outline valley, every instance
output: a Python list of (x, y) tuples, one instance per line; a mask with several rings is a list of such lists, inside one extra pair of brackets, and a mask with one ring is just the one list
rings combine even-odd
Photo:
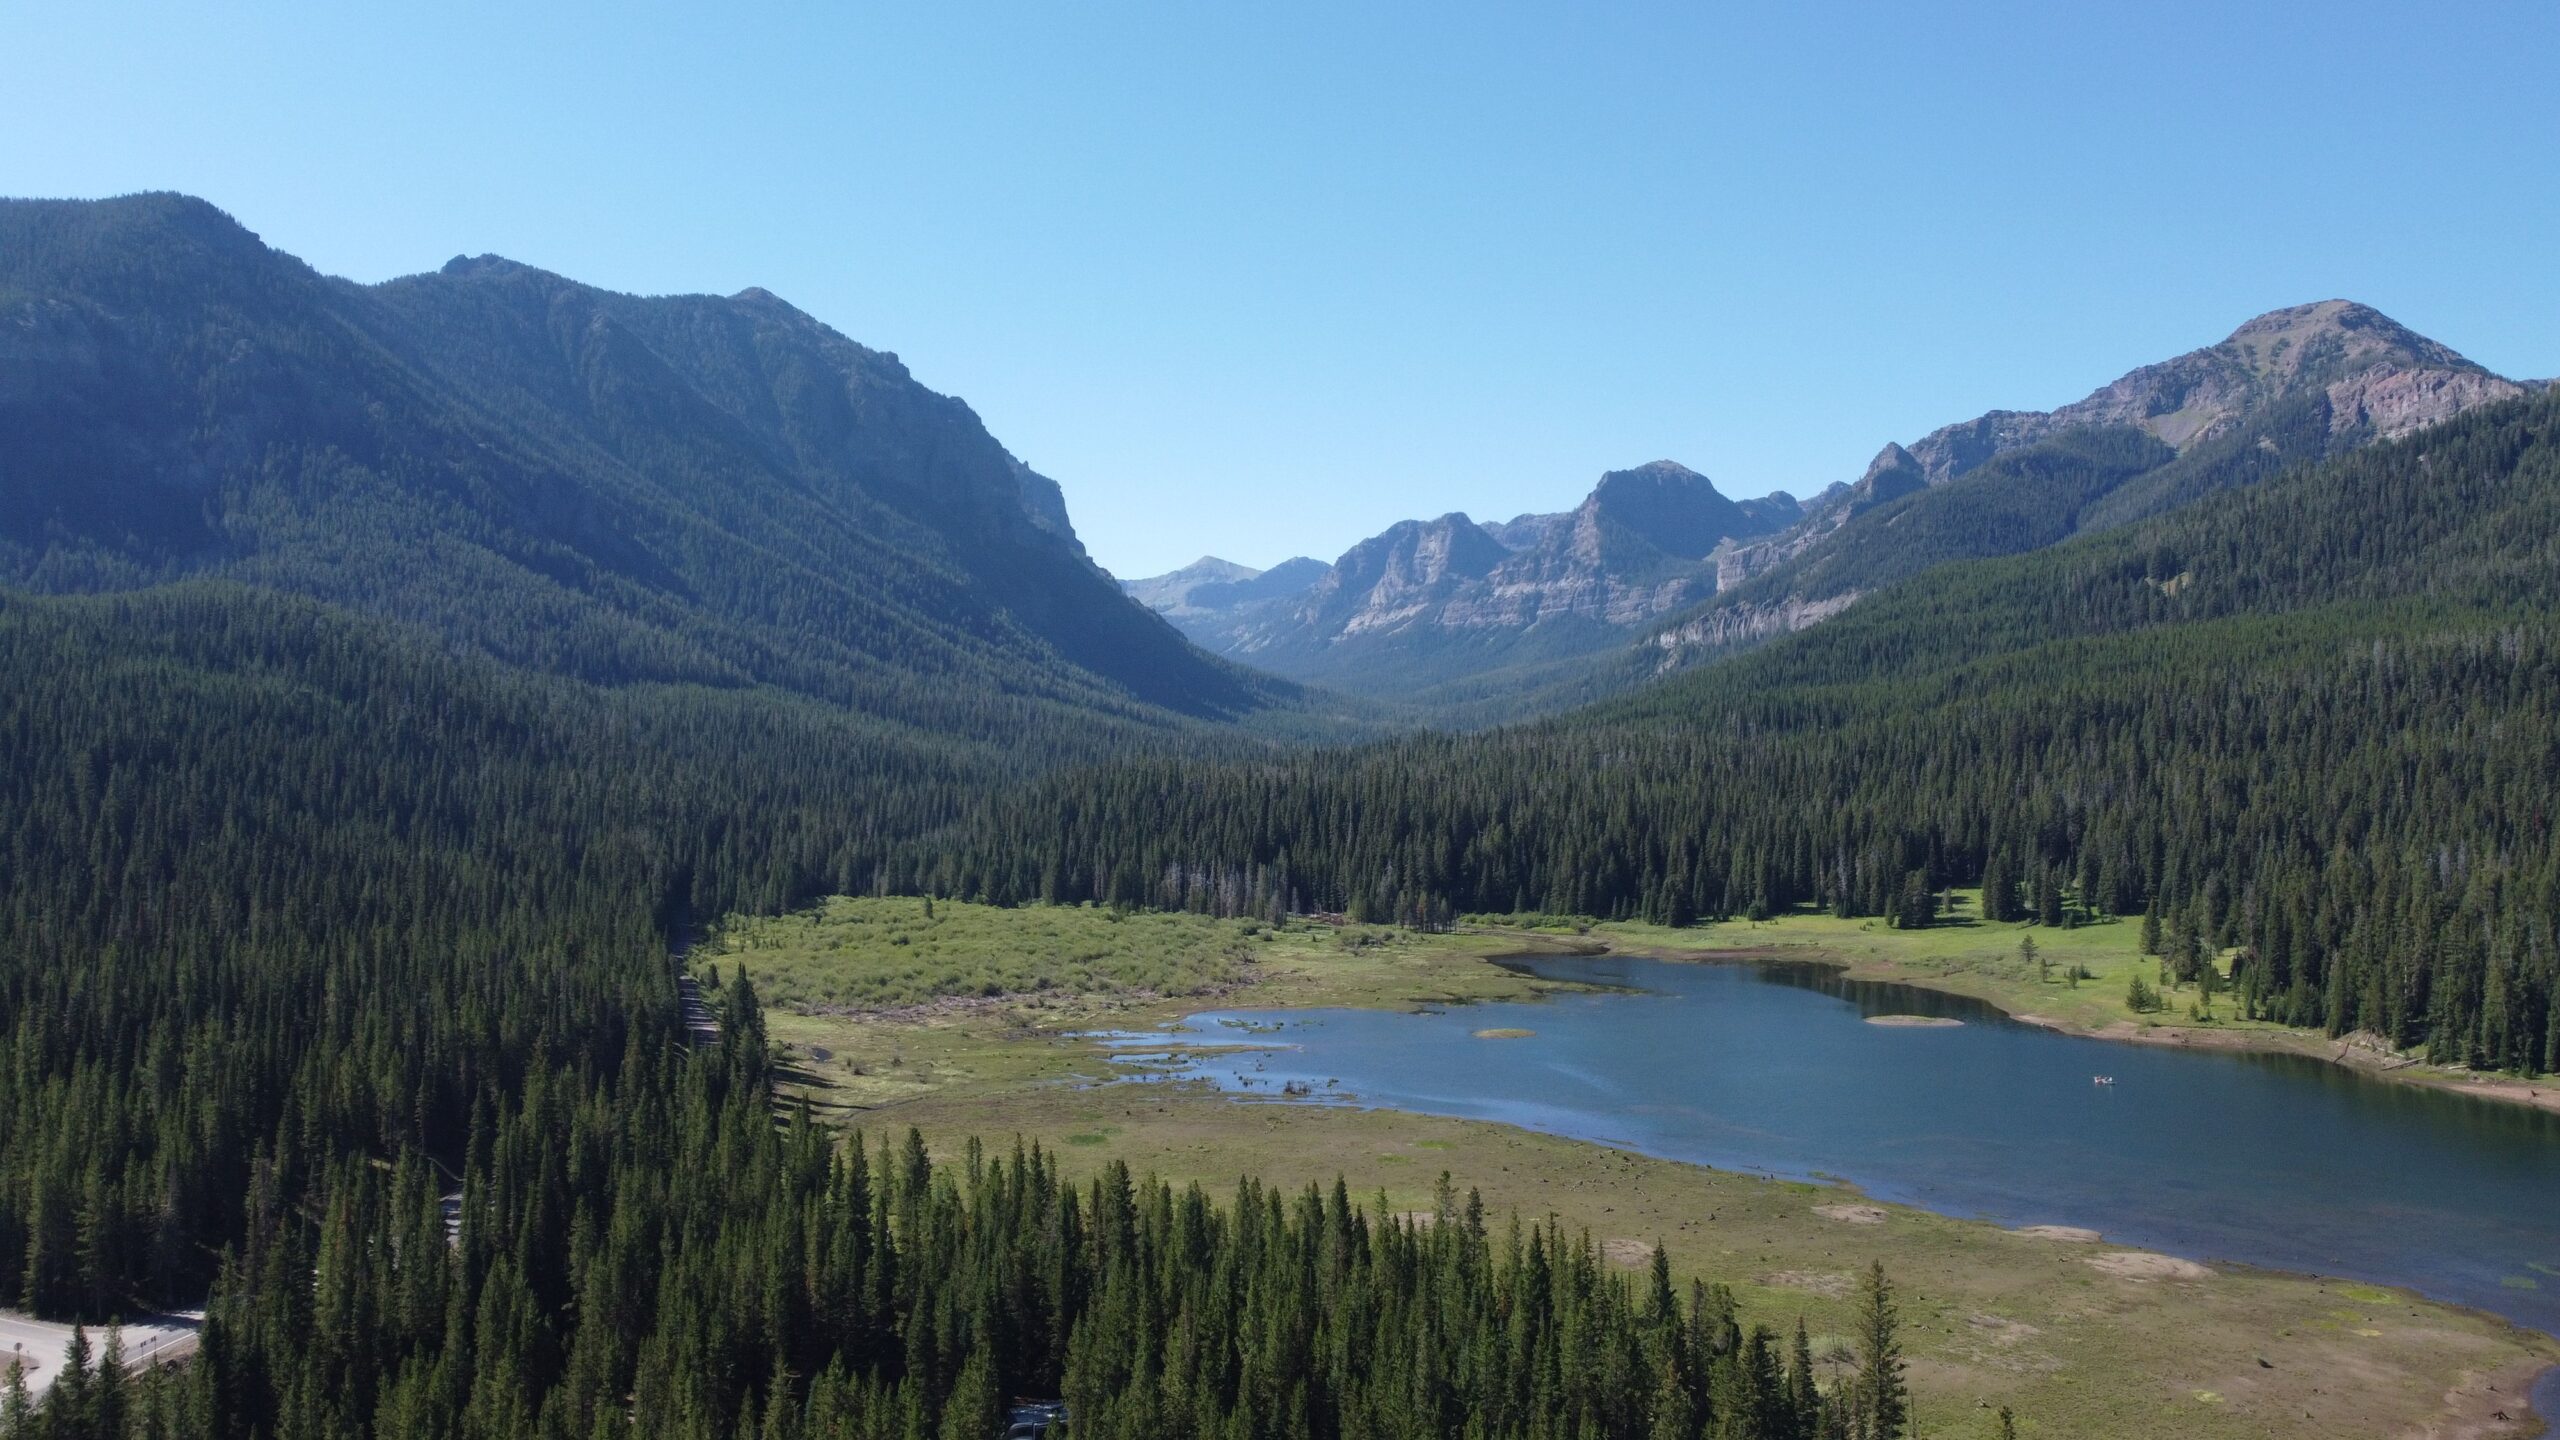
[(1670, 460), (1605, 472), (1575, 509), (1402, 522), (1328, 563), (1201, 564), (1125, 585), (1088, 556), (1059, 485), (1014, 455), (969, 406), (767, 291), (638, 297), (486, 254), (374, 284), (324, 276), (202, 200), (0, 201), (0, 1118), (0, 1301), (50, 1346), (72, 1325), (202, 1314), (186, 1364), (62, 1373), (0, 1416), (4, 1440), (585, 1440), (592, 1435), (984, 1440), (1017, 1397), (1066, 1400), (1079, 1436), (1413, 1434), (1657, 1436), (2531, 1434), (2519, 1396), (2555, 1350), (2547, 1195), (2559, 1054), (2560, 400), (2344, 301), (2286, 309), (2052, 412), (1996, 412), (1886, 448), (1856, 485), (1742, 501)]
[[(968, 1135), (1022, 1135), (1079, 1171), (1110, 1161), (1219, 1190), (1243, 1174), (1325, 1185), (1337, 1174), (1388, 1209), (1429, 1212), (1438, 1174), (1481, 1192), (1493, 1213), (1553, 1214), (1634, 1258), (1663, 1242), (1678, 1269), (1737, 1284), (1749, 1313), (1809, 1314), (1817, 1335), (1845, 1321), (1846, 1276), (1877, 1255), (1902, 1274), (1915, 1315), (1912, 1362), (1940, 1406), (1933, 1433), (1987, 1434), (1988, 1407), (2005, 1401), (2068, 1431), (2154, 1423), (2173, 1413), (2182, 1434), (2328, 1434), (2349, 1415), (2398, 1433), (2455, 1420), (2480, 1425), (2560, 1348), (2457, 1309), (2380, 1289), (2216, 1263), (2189, 1279), (2114, 1279), (2091, 1265), (2118, 1248), (2021, 1232), (2052, 1214), (1960, 1221), (1745, 1167), (1676, 1163), (1645, 1142), (1597, 1143), (1538, 1133), (1550, 1124), (1425, 1114), (1362, 1094), (1346, 1109), (1319, 1077), (1309, 1102), (1282, 1098), (1282, 1077), (1314, 1072), (1263, 1049), (1313, 1035), (1291, 1017), (1408, 1012), (1508, 1064), (1561, 1023), (1558, 999), (1605, 1007), (1621, 1000), (1491, 960), (1526, 947), (1562, 956), (1603, 936), (1614, 947), (1645, 947), (1644, 932), (1601, 924), (1543, 939), (1518, 931), (1425, 937), (1370, 928), (1023, 910), (840, 899), (813, 913), (728, 927), (696, 956), (702, 967), (744, 968), (768, 996), (906, 964), (905, 953), (958, 940), (1033, 956), (1063, 940), (1070, 951), (1163, 954), (1168, 925), (1188, 934), (1197, 992), (1159, 995), (1147, 984), (1003, 996), (931, 1014), (778, 1001), (770, 1022), (798, 1095), (838, 1126), (893, 1134), (915, 1125), (947, 1155)], [(1118, 1084), (1107, 1035), (1151, 1032), (1207, 1004), (1251, 1018), (1193, 1028), (1169, 1042), (1193, 1079)], [(1767, 946), (1832, 956), (1840, 935), (1786, 921), (1757, 928)], [(1537, 1033), (1520, 1041), (1468, 1039), (1491, 1015)], [(2067, 954), (2104, 964), (2089, 929), (2053, 934)], [(1155, 933), (1114, 945), (1112, 931), (1144, 924)], [(1942, 956), (1960, 943), (1951, 931), (1927, 935)], [(1402, 1062), (1431, 1069), (1435, 1048)], [(1163, 965), (1132, 981), (1173, 978)]]

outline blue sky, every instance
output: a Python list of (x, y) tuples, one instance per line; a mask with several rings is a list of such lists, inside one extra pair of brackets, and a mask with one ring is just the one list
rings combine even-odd
[(1878, 446), (1993, 407), (2049, 407), (2284, 303), (2356, 297), (2510, 375), (2560, 373), (2560, 8), (2546, 3), (1743, 6), (1298, 3), (1282, 5), (11, 5), (0, 8), (0, 193), (91, 196), (154, 188), (196, 192), (321, 269), (372, 281), (491, 251), (621, 290), (726, 292), (761, 284), (972, 403), (1011, 449), (1061, 482), (1092, 553), (1121, 575), (1151, 574), (1209, 551), (1252, 564), (1340, 549), (1404, 516), (1564, 509), (1605, 469), (1671, 456), (1742, 496), (1853, 479)]

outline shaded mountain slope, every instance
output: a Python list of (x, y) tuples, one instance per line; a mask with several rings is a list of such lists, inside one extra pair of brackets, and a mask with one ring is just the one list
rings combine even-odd
[(368, 288), (319, 276), (197, 200), (148, 195), (104, 203), (0, 203), (0, 580), (49, 591), (124, 588), (191, 576), (230, 576), (417, 623), (516, 664), (604, 683), (766, 684), (939, 726), (936, 691), (984, 690), (1073, 706), (1232, 717), (1291, 700), (1290, 691), (1209, 659), (1119, 592), (1077, 545), (1056, 486), (1005, 452), (963, 404), (919, 387), (894, 357), (855, 344), (767, 294), (648, 298), (614, 295), (491, 257)]

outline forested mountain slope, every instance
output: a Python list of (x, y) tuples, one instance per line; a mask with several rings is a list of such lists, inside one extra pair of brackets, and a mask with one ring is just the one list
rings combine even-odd
[(2297, 1023), (2373, 1030), (2453, 1060), (2540, 1070), (2560, 1065), (2560, 848), (2551, 844), (2560, 758), (2560, 402), (2548, 396), (2504, 405), (2143, 523), (2021, 557), (1947, 567), (1870, 596), (1828, 623), (1744, 657), (1555, 721), (1472, 737), (1429, 736), (1286, 764), (1113, 766), (998, 797), (972, 846), (934, 873), (957, 889), (1001, 899), (1056, 894), (1207, 907), (1315, 906), (1380, 917), (1533, 909), (1683, 920), (1807, 905), (1900, 918), (1936, 886), (1989, 880), (1996, 907), (2051, 888), (2098, 913), (2160, 910), (2242, 953), (2235, 978), (2249, 1007)]
[(555, 1081), (606, 1107), (677, 1083), (652, 1060), (679, 1039), (666, 946), (695, 917), (880, 886), (904, 842), (947, 825), (988, 789), (1152, 745), (1242, 757), (1267, 744), (1204, 716), (1275, 727), (1323, 723), (1292, 690), (1200, 655), (1082, 558), (1052, 489), (996, 448), (964, 408), (770, 299), (632, 301), (495, 261), (368, 289), (314, 276), (197, 201), (148, 196), (103, 204), (0, 203), (0, 568), (0, 746), (0, 1020), (12, 1049), (0, 1096), (0, 1304), (85, 1315), (200, 1301), (230, 1252), (309, 1208), (350, 1155), (468, 1172), (470, 1137)]
[[(136, 1378), (58, 1376), (39, 1432), (235, 1440), (264, 1435), (480, 1437), (996, 1434), (1007, 1395), (1062, 1395), (1102, 1434), (1167, 1435), (1277, 1414), (1291, 1434), (1398, 1425), (1439, 1434), (1461, 1414), (1491, 1435), (1544, 1435), (1574, 1414), (1632, 1436), (1664, 1405), (1730, 1413), (1745, 1363), (1786, 1378), (1782, 1429), (1735, 1414), (1736, 1434), (1797, 1434), (1851, 1401), (1819, 1398), (1805, 1348), (1740, 1326), (1730, 1291), (1632, 1284), (1585, 1238), (1545, 1225), (1508, 1251), (1473, 1204), (1427, 1224), (1244, 1183), (1229, 1205), (1107, 1173), (1078, 1188), (1037, 1152), (936, 1167), (920, 1147), (841, 1147), (805, 1114), (779, 1127), (757, 1000), (741, 978), (717, 995), (718, 1040), (687, 1038), (651, 901), (775, 909), (805, 883), (869, 883), (843, 870), (955, 783), (986, 783), (965, 763), (928, 766), (845, 710), (766, 692), (564, 685), (308, 600), (207, 581), (128, 594), (0, 604), (0, 734), (27, 763), (0, 767), (0, 1008), (11, 1062), (0, 1074), (0, 1303), (86, 1318), (203, 1301), (208, 1316), (196, 1361)], [(1567, 1336), (1610, 1361), (1583, 1376), (1559, 1360)]]
[(964, 405), (918, 386), (893, 356), (862, 348), (768, 294), (642, 298), (607, 293), (490, 256), (372, 287), (330, 279), (275, 251), (204, 202), (157, 194), (103, 202), (0, 201), (0, 583), (59, 593), (218, 575), (408, 621), (527, 669), (609, 684), (773, 685), (942, 732), (975, 728), (983, 695), (1082, 709), (1233, 717), (1294, 700), (1292, 691), (1204, 656), (1118, 590), (1076, 543), (1057, 487), (1005, 452)]
[(2133, 371), (2082, 400), (2051, 412), (1997, 411), (1882, 451), (1858, 486), (1830, 494), (1793, 530), (1724, 555), (1715, 598), (1658, 628), (1652, 641), (1664, 665), (1692, 664), (1826, 619), (1858, 596), (1948, 561), (2022, 553), (2082, 533), (2130, 522), (2366, 444), (2408, 435), (2480, 406), (2528, 392), (2366, 306), (2335, 300), (2270, 312), (2245, 323), (2221, 343)]

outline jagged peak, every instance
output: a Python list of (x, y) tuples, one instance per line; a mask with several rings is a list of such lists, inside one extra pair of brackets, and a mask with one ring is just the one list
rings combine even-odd
[(1864, 473), (1861, 483), (1870, 482), (1883, 473), (1907, 467), (1919, 469), (1918, 463), (1909, 451), (1898, 442), (1888, 442), (1875, 456)]

